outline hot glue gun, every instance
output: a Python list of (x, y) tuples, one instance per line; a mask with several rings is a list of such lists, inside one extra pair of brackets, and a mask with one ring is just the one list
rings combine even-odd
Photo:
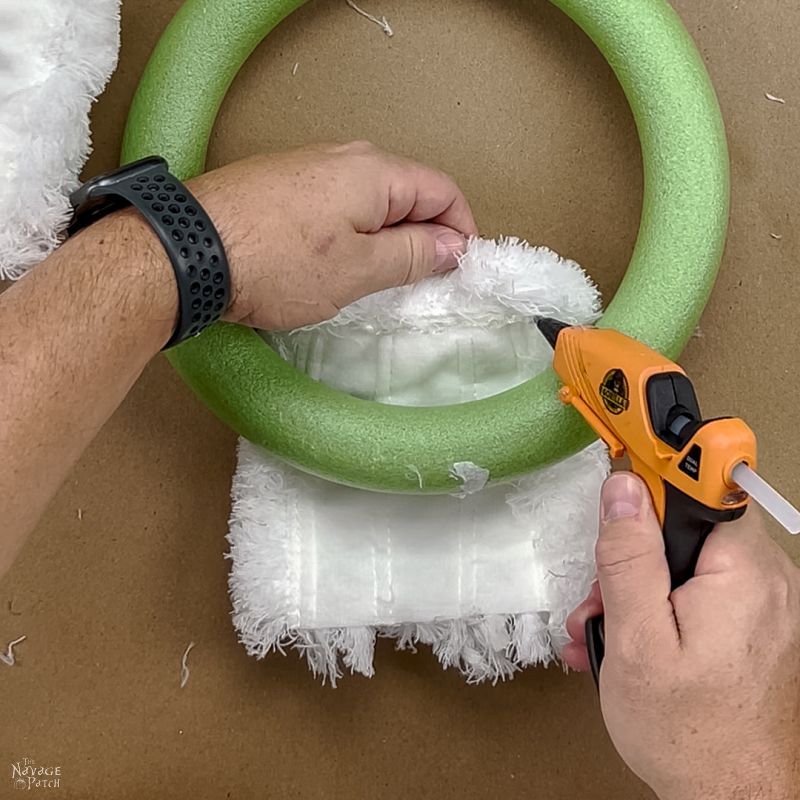
[[(554, 368), (563, 384), (558, 397), (577, 411), (608, 446), (612, 459), (628, 455), (633, 471), (643, 479), (649, 489), (662, 528), (673, 590), (693, 577), (703, 543), (717, 524), (733, 521), (744, 515), (751, 497), (792, 534), (800, 533), (800, 513), (754, 471), (757, 466), (756, 436), (743, 420), (734, 418), (703, 419), (693, 385), (683, 370), (676, 364), (636, 340), (610, 329), (571, 326), (553, 319), (539, 319), (537, 325), (554, 350)], [(605, 648), (603, 618), (599, 617), (587, 621), (586, 638), (592, 672), (597, 682)]]

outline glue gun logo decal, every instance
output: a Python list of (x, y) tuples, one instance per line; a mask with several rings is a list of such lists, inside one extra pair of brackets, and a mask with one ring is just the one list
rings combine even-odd
[(629, 389), (628, 382), (622, 370), (615, 369), (608, 372), (604, 378), (601, 384), (599, 393), (607, 410), (614, 415), (620, 414), (628, 409), (629, 405)]

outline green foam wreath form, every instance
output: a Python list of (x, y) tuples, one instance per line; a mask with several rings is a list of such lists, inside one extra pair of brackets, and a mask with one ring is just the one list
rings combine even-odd
[[(455, 462), (472, 462), (489, 470), (492, 482), (509, 478), (567, 457), (592, 441), (593, 434), (573, 411), (559, 404), (556, 377), (551, 370), (514, 389), (485, 400), (438, 408), (409, 408), (370, 403), (332, 390), (288, 366), (255, 332), (237, 325), (219, 324), (169, 353), (172, 364), (203, 401), (238, 433), (306, 471), (345, 484), (378, 491), (442, 493), (459, 489), (450, 469)], [(612, 66), (629, 100), (641, 139), (645, 176), (642, 223), (628, 271), (600, 324), (620, 330), (675, 358), (695, 328), (713, 286), (725, 243), (729, 205), (729, 169), (725, 135), (717, 99), (699, 54), (676, 14), (664, 0), (551, 0), (590, 36)], [(122, 155), (123, 163), (153, 154), (164, 156), (177, 176), (185, 180), (203, 172), (208, 142), (220, 104), (237, 72), (259, 42), (305, 0), (188, 0), (166, 29), (144, 73), (129, 114)]]

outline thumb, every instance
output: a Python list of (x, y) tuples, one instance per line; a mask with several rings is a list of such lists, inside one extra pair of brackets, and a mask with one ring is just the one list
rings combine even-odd
[(374, 290), (414, 283), (433, 274), (450, 271), (457, 266), (459, 257), (466, 250), (466, 240), (463, 235), (448, 227), (430, 223), (405, 223), (383, 229), (377, 233), (369, 234), (374, 246), (375, 279), (382, 284)]
[(641, 642), (644, 635), (647, 642), (669, 636), (675, 641), (677, 634), (672, 606), (669, 598), (671, 585), (664, 548), (663, 537), (646, 485), (632, 473), (618, 472), (607, 480), (602, 490), (600, 532), (596, 548), (597, 573), (604, 605), (607, 648), (612, 652), (618, 644), (626, 648)]

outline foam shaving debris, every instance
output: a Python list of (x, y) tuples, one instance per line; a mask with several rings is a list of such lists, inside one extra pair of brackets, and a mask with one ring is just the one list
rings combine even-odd
[(483, 490), (488, 482), (490, 474), (490, 471), (478, 466), (472, 462), (456, 462), (451, 469), (450, 475), (461, 482), (461, 492), (456, 495), (461, 498), (474, 494)]
[(356, 12), (370, 21), (378, 25), (388, 37), (394, 37), (394, 32), (387, 20), (385, 16), (377, 17), (363, 10), (352, 0), (346, 0), (348, 6)]
[(187, 663), (188, 655), (195, 645), (195, 642), (191, 641), (184, 652), (181, 661), (180, 684), (181, 689), (185, 687), (188, 681), (190, 674)]
[(13, 651), (15, 646), (24, 641), (27, 637), (23, 635), (9, 643), (5, 653), (0, 653), (0, 659), (6, 666), (14, 666), (16, 662), (15, 655)]
[(423, 489), (423, 479), (420, 470), (414, 465), (407, 465), (408, 472), (407, 477), (416, 479), (419, 485), (419, 489)]

